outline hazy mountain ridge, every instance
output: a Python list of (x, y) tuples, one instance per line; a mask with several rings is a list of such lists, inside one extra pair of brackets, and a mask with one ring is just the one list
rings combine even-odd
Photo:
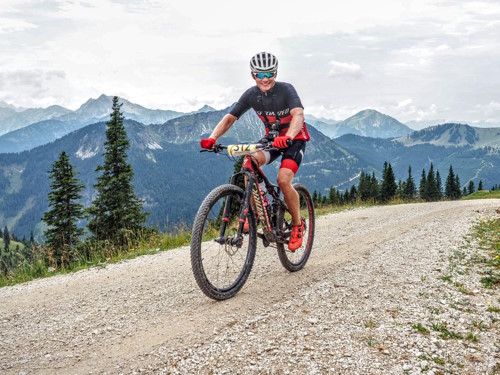
[(438, 146), (453, 147), (458, 147), (469, 146), (473, 148), (494, 147), (500, 147), (500, 128), (477, 128), (464, 124), (448, 123), (434, 126), (421, 130), (405, 136), (394, 139), (395, 142), (400, 142), (406, 146), (412, 146), (425, 143)]
[(320, 122), (318, 127), (323, 133), (331, 138), (336, 138), (346, 134), (352, 134), (377, 138), (391, 138), (406, 135), (414, 131), (404, 124), (391, 117), (371, 109), (367, 109), (362, 111), (361, 111), (343, 121), (328, 124), (324, 122)]
[[(0, 153), (25, 151), (53, 141), (60, 137), (84, 126), (94, 123), (108, 120), (112, 97), (103, 94), (96, 99), (89, 99), (75, 111), (71, 111), (58, 106), (54, 106), (43, 109), (31, 109), (17, 108), (2, 102), (0, 106)], [(338, 121), (322, 118), (318, 118), (310, 114), (306, 114), (306, 122), (333, 139), (346, 134), (354, 134), (376, 138), (389, 138), (400, 137), (403, 142), (411, 142), (402, 138), (411, 134), (413, 130), (396, 119), (371, 109), (367, 109), (359, 112), (343, 121)], [(125, 118), (145, 124), (163, 124), (177, 118), (204, 112), (220, 112), (207, 105), (192, 113), (184, 113), (168, 110), (149, 109), (131, 102), (126, 99), (120, 98), (122, 105), (121, 109)], [(21, 122), (22, 127), (2, 135), (2, 128), (10, 127), (9, 123), (16, 122)], [(186, 132), (181, 132), (175, 136), (176, 142), (184, 142), (183, 138), (190, 139)], [(36, 118), (37, 122), (26, 124)], [(414, 138), (412, 142), (419, 142)]]
[(460, 177), (462, 186), (466, 186), (471, 179), (477, 185), (481, 179), (486, 189), (500, 182), (500, 129), (489, 129), (473, 128), (467, 125), (451, 124), (446, 124), (414, 132), (410, 136), (392, 139), (380, 139), (365, 137), (349, 134), (335, 139), (336, 143), (347, 149), (361, 159), (370, 161), (379, 166), (385, 161), (390, 162), (397, 178), (405, 179), (407, 175), (409, 166), (411, 166), (415, 180), (418, 185), (422, 169), (428, 170), (432, 161), (435, 170), (440, 170), (441, 177), (444, 182), (449, 170), (450, 164)]
[[(53, 106), (45, 109), (29, 109), (13, 113), (11, 108), (6, 109), (11, 115), (3, 121), (0, 117), (0, 152), (6, 153), (13, 152), (21, 152), (54, 141), (62, 136), (87, 125), (102, 121), (107, 121), (112, 103), (112, 96), (101, 95), (98, 99), (90, 99), (74, 112), (57, 106)], [(185, 113), (168, 110), (149, 109), (124, 99), (120, 99), (122, 112), (125, 118), (145, 124), (162, 124), (172, 119), (186, 115)], [(215, 110), (206, 105), (193, 113), (206, 112)], [(2, 128), (12, 128), (13, 123), (19, 129), (10, 131), (2, 135)]]
[(64, 116), (71, 112), (71, 111), (60, 106), (55, 105), (45, 108), (31, 108), (18, 112), (11, 109), (9, 115), (0, 119), (0, 135), (5, 134), (18, 129), (37, 122), (54, 119)]

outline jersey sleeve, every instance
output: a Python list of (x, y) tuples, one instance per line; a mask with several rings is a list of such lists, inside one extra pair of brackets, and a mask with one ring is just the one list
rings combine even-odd
[(249, 89), (244, 92), (240, 98), (235, 104), (233, 108), (231, 109), (230, 114), (234, 116), (239, 119), (247, 110), (251, 108), (250, 103), (250, 93), (253, 89)]
[(285, 87), (287, 94), (286, 96), (288, 101), (287, 105), (290, 110), (294, 108), (300, 107), (300, 108), (304, 109), (304, 108), (298, 95), (297, 92), (294, 87), (290, 84), (286, 84)]

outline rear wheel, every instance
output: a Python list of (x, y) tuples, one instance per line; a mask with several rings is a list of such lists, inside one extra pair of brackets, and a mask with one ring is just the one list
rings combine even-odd
[[(231, 244), (231, 239), (236, 239), (244, 193), (242, 189), (234, 185), (227, 184), (219, 186), (210, 192), (202, 203), (195, 218), (192, 234), (191, 245), (191, 265), (194, 276), (199, 287), (207, 296), (216, 300), (223, 300), (233, 297), (243, 286), (252, 268), (255, 256), (256, 246), (256, 222), (251, 206), (247, 215), (249, 223), (249, 232), (242, 234), (243, 238), (241, 245)], [(228, 197), (232, 202), (224, 236), (220, 239), (220, 233), (222, 222), (222, 212)]]
[[(302, 246), (294, 251), (288, 250), (288, 243), (277, 242), (277, 250), (279, 258), (284, 268), (292, 272), (300, 270), (304, 267), (310, 255), (313, 244), (315, 227), (315, 217), (314, 208), (311, 196), (307, 188), (301, 184), (295, 184), (293, 188), (298, 192), (300, 200), (300, 214), (305, 224)], [(290, 212), (287, 209), (281, 208), (278, 213), (277, 223), (282, 235), (289, 240), (291, 232), (292, 220)]]

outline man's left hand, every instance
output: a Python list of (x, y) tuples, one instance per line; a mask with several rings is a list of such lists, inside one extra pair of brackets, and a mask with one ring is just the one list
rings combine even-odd
[(290, 146), (288, 145), (291, 145), (292, 137), (290, 136), (277, 136), (273, 141), (273, 142), (272, 146), (276, 148), (286, 148)]

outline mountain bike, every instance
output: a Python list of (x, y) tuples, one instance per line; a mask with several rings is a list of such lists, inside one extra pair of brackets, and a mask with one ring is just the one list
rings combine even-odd
[[(228, 155), (234, 158), (244, 156), (244, 162), (241, 171), (232, 176), (229, 184), (224, 184), (213, 189), (203, 201), (196, 215), (193, 226), (190, 251), (192, 271), (199, 287), (208, 297), (217, 300), (223, 300), (233, 297), (245, 284), (254, 263), (258, 238), (262, 240), (264, 247), (275, 247), (283, 267), (291, 272), (299, 271), (304, 267), (310, 255), (313, 244), (315, 227), (315, 216), (313, 203), (309, 190), (302, 184), (293, 184), (300, 197), (300, 215), (305, 224), (302, 246), (294, 251), (288, 250), (288, 242), (290, 238), (292, 226), (292, 218), (278, 186), (271, 183), (252, 157), (258, 150), (273, 150), (271, 142), (226, 145), (216, 144), (210, 152), (219, 153), (226, 151)], [(247, 229), (244, 225), (248, 219)]]

